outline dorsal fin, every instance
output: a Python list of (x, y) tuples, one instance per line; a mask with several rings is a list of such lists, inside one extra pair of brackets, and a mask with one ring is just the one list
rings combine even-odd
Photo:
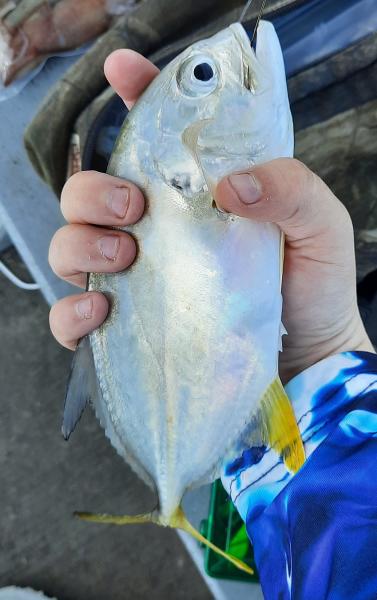
[(97, 384), (93, 356), (89, 336), (85, 336), (80, 340), (75, 352), (68, 381), (64, 406), (64, 411), (62, 429), (62, 434), (67, 441), (74, 430), (86, 406), (90, 400), (94, 400), (94, 396), (97, 392)]

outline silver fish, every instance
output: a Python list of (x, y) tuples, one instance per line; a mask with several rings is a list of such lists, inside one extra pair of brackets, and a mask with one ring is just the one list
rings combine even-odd
[[(250, 444), (270, 444), (294, 470), (304, 462), (303, 447), (291, 407), (278, 378), (278, 355), (281, 342), (281, 293), (282, 243), (280, 230), (273, 224), (261, 224), (219, 211), (213, 200), (213, 188), (225, 174), (281, 156), (293, 156), (293, 133), (282, 55), (276, 32), (269, 22), (260, 21), (255, 52), (241, 24), (234, 24), (207, 40), (197, 42), (172, 61), (149, 86), (127, 117), (115, 147), (107, 172), (132, 181), (144, 191), (148, 207), (142, 221), (127, 229), (136, 238), (139, 250), (136, 262), (124, 274), (91, 274), (90, 289), (106, 293), (113, 303), (111, 313), (105, 324), (79, 345), (66, 405), (65, 432), (69, 435), (88, 396), (96, 396), (96, 411), (114, 447), (146, 482), (158, 489), (159, 509), (136, 518), (81, 515), (90, 520), (122, 523), (151, 521), (184, 529), (199, 537), (184, 517), (180, 504), (186, 490), (218, 477), (223, 459), (235, 456)], [(82, 364), (88, 366), (91, 345), (100, 393), (84, 389)]]

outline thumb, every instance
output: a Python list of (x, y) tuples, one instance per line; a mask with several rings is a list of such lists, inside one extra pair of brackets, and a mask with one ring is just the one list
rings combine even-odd
[(331, 231), (332, 241), (340, 245), (353, 245), (353, 233), (351, 220), (347, 211), (323, 181), (298, 160), (282, 158), (250, 168), (248, 171), (231, 174), (220, 181), (215, 192), (215, 199), (218, 206), (231, 213), (258, 221), (276, 223), (285, 234), (288, 242), (292, 242), (315, 236), (328, 237)]

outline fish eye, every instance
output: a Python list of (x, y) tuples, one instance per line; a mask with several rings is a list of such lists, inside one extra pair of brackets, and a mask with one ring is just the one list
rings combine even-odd
[(217, 88), (219, 80), (219, 71), (212, 58), (202, 55), (196, 55), (183, 62), (177, 74), (177, 82), (180, 89), (186, 96), (197, 98), (209, 95)]
[(203, 62), (204, 63), (197, 64), (194, 68), (193, 72), (194, 76), (197, 80), (204, 81), (206, 82), (211, 80), (214, 75), (213, 69), (209, 63)]

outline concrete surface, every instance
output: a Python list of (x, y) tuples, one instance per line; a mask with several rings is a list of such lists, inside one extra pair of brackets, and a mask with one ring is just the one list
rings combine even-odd
[[(60, 429), (64, 390), (71, 354), (58, 347), (49, 333), (47, 305), (38, 292), (22, 292), (0, 276), (0, 505), (0, 586), (16, 585), (33, 587), (61, 600), (208, 600), (212, 597), (175, 532), (148, 525), (125, 528), (79, 522), (72, 517), (72, 512), (77, 509), (130, 513), (150, 508), (154, 501), (150, 493), (116, 454), (105, 438), (91, 411), (87, 410), (78, 428), (68, 444), (61, 438)], [(27, 274), (12, 250), (1, 257), (26, 280)]]
[(23, 140), (25, 129), (30, 123), (48, 92), (77, 58), (57, 57), (49, 60), (39, 75), (35, 78), (15, 96), (5, 101), (0, 102), (0, 121), (1, 125), (0, 146), (0, 179), (1, 183), (0, 194), (0, 221), (28, 268), (34, 281), (40, 286), (47, 301), (52, 304), (59, 298), (72, 293), (71, 286), (56, 277), (49, 267), (47, 257), (50, 240), (56, 230), (65, 223), (55, 196), (51, 190), (37, 175), (27, 157)]
[[(49, 332), (47, 305), (38, 292), (23, 292), (9, 283), (0, 275), (0, 508), (0, 586), (16, 585), (33, 587), (61, 600), (209, 600), (211, 595), (175, 533), (150, 525), (122, 528), (78, 522), (71, 515), (77, 509), (130, 513), (150, 508), (155, 503), (151, 494), (110, 447), (91, 411), (87, 411), (69, 443), (64, 442), (60, 434), (63, 395), (72, 354), (56, 345)], [(377, 281), (375, 273), (360, 291), (365, 299), (362, 312), (373, 341), (377, 346)], [(12, 249), (1, 256), (8, 266), (26, 280), (29, 275)]]

